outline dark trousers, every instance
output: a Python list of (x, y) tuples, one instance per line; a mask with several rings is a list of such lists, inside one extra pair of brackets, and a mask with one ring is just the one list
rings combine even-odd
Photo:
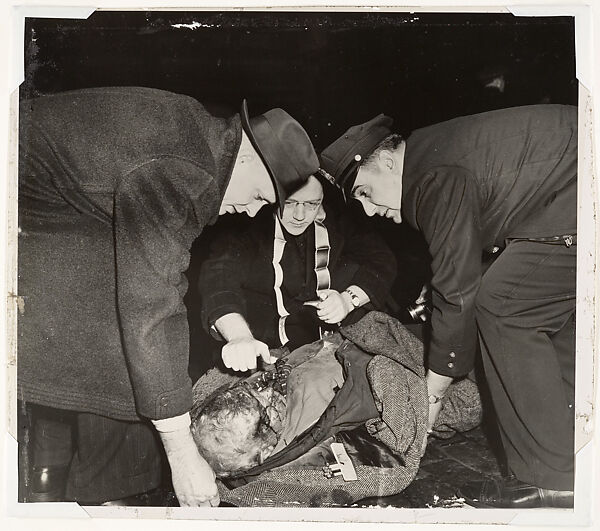
[(162, 473), (162, 447), (154, 428), (147, 423), (121, 421), (89, 413), (73, 412), (37, 406), (32, 406), (31, 463), (34, 467), (69, 467), (65, 499), (85, 503), (100, 503), (146, 492), (160, 486)]
[(576, 247), (518, 240), (511, 242), (484, 275), (477, 300), (477, 316), (483, 364), (497, 417), (509, 468), (519, 480), (539, 487), (560, 490), (573, 490), (574, 476), (574, 408)]

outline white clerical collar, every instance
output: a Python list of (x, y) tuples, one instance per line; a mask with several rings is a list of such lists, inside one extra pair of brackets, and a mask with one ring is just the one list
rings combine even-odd
[[(330, 246), (328, 231), (324, 223), (326, 213), (321, 203), (318, 213), (313, 222), (315, 233), (315, 247), (314, 270), (316, 277), (316, 295), (318, 299), (320, 294), (323, 290), (329, 290), (331, 286), (331, 279), (329, 270)], [(285, 306), (281, 289), (284, 273), (281, 265), (281, 261), (286, 243), (286, 239), (280, 219), (276, 214), (274, 217), (275, 225), (273, 255), (272, 263), (274, 271), (274, 290), (276, 298), (277, 309), (280, 317), (278, 325), (279, 335), (282, 347), (289, 341), (286, 333), (285, 322), (289, 314)]]

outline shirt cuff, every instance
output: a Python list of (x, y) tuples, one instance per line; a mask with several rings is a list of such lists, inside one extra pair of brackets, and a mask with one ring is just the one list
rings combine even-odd
[(177, 416), (164, 419), (156, 420), (152, 420), (152, 422), (157, 431), (161, 433), (168, 433), (183, 430), (189, 428), (191, 424), (190, 412), (185, 413)]

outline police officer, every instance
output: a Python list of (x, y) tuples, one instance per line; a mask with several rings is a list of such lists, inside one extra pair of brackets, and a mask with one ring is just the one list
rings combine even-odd
[[(500, 110), (459, 118), (414, 131), (406, 140), (391, 131), (392, 120), (382, 114), (349, 130), (321, 153), (322, 168), (343, 189), (346, 196), (360, 201), (367, 215), (380, 215), (422, 231), (432, 257), (432, 336), (428, 348), (429, 426), (440, 411), (440, 400), (451, 381), (468, 373), (472, 368), (478, 340), (512, 478), (502, 482), (488, 482), (466, 485), (460, 493), (468, 500), (495, 507), (573, 506), (574, 374), (574, 337), (576, 238), (577, 144), (577, 109), (571, 106), (543, 105)], [(481, 262), (482, 252), (502, 253), (483, 274)]]

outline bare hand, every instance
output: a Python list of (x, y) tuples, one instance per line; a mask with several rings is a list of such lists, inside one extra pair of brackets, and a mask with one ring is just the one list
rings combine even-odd
[(415, 300), (415, 304), (419, 304), (424, 303), (431, 299), (431, 284), (427, 283), (423, 285), (423, 286), (417, 299)]
[[(453, 379), (452, 377), (446, 376), (436, 373), (432, 370), (428, 370), (426, 376), (428, 395), (433, 396), (443, 397), (447, 390)], [(426, 448), (428, 436), (432, 429), (442, 408), (442, 402), (440, 399), (437, 403), (429, 404), (428, 422), (427, 425), (427, 431), (422, 444), (422, 455), (424, 455)]]
[(337, 324), (344, 320), (345, 318), (353, 309), (351, 301), (344, 299), (343, 295), (335, 290), (325, 290), (321, 292), (323, 298), (317, 306), (317, 316), (326, 323), (331, 324)]
[(266, 344), (251, 337), (244, 337), (231, 340), (222, 347), (222, 358), (225, 366), (236, 371), (245, 371), (257, 368), (257, 357), (260, 356), (266, 364), (275, 363), (275, 360), (271, 357), (268, 346)]
[(422, 445), (422, 451), (421, 455), (422, 457), (425, 453), (428, 440), (428, 437), (431, 432), (439, 414), (442, 408), (442, 402), (440, 401), (434, 404), (429, 404), (429, 412), (427, 426), (427, 431), (424, 438)]
[(173, 486), (180, 506), (196, 507), (203, 506), (219, 506), (220, 499), (213, 470), (199, 453), (189, 429), (168, 433), (160, 434), (171, 470)]

